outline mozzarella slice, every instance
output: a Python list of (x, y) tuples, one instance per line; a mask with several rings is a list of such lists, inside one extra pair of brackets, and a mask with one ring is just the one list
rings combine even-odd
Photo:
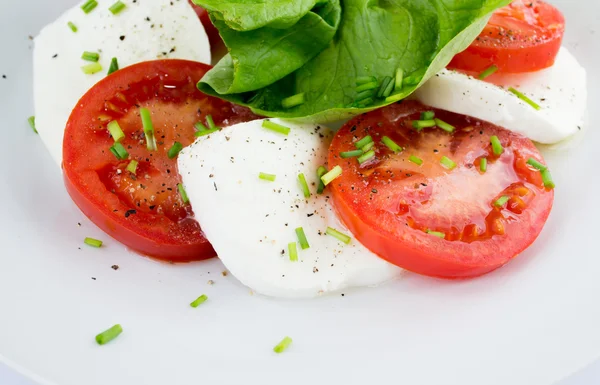
[[(499, 86), (454, 71), (443, 70), (415, 92), (414, 97), (426, 105), (478, 118), (519, 133), (539, 143), (550, 144), (558, 142), (572, 136), (581, 128), (587, 103), (586, 71), (565, 48), (561, 48), (553, 67), (533, 73), (506, 75), (499, 78)], [(514, 87), (541, 106), (541, 110), (537, 110), (508, 91), (508, 87)]]
[[(262, 121), (258, 120), (229, 127), (209, 137), (201, 138), (191, 146), (183, 150), (179, 157), (179, 170), (196, 216), (205, 234), (230, 272), (244, 284), (261, 294), (278, 297), (313, 297), (323, 293), (337, 291), (350, 287), (376, 285), (397, 277), (401, 270), (376, 256), (354, 239), (347, 245), (326, 234), (326, 228), (330, 227), (351, 235), (336, 217), (326, 192), (322, 195), (316, 194), (317, 168), (325, 163), (332, 133), (324, 126), (295, 124), (278, 120), (272, 120), (292, 129), (287, 136), (262, 128)], [(303, 251), (298, 243), (298, 262), (291, 262), (287, 243), (298, 241), (295, 231), (299, 226), (304, 229), (310, 248)], [(304, 173), (312, 194), (308, 200), (304, 198), (298, 180), (299, 173)], [(277, 175), (274, 183), (259, 179), (260, 172)]]
[[(44, 143), (59, 167), (62, 161), (62, 145), (64, 129), (72, 110), (80, 98), (97, 82), (106, 76), (112, 58), (116, 57), (121, 68), (140, 62), (163, 58), (179, 58), (211, 63), (210, 47), (207, 36), (202, 25), (194, 11), (187, 1), (154, 0), (125, 1), (127, 7), (116, 16), (107, 9), (113, 4), (114, 0), (98, 0), (99, 5), (87, 15), (78, 5), (66, 12), (53, 23), (45, 27), (35, 39), (34, 60), (34, 95), (36, 127)], [(100, 53), (100, 60), (103, 70), (95, 75), (85, 75), (80, 68), (89, 63), (81, 59), (83, 51)], [(70, 20), (79, 30), (74, 33), (67, 25)]]

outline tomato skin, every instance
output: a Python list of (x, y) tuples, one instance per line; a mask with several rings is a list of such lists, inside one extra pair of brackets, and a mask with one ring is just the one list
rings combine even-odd
[(496, 11), (477, 39), (464, 51), (455, 56), (448, 67), (469, 72), (480, 73), (493, 65), (498, 66), (498, 73), (517, 73), (537, 71), (552, 66), (561, 46), (565, 28), (565, 19), (561, 12), (551, 5), (540, 0), (515, 0), (511, 4)]
[[(527, 166), (526, 161), (532, 157), (543, 163), (543, 158), (528, 139), (482, 121), (423, 106), (416, 102), (403, 102), (360, 116), (347, 123), (336, 135), (330, 147), (328, 167), (342, 166), (343, 174), (329, 185), (335, 208), (340, 218), (359, 241), (373, 252), (389, 262), (416, 273), (441, 278), (463, 278), (479, 276), (501, 267), (523, 251), (537, 238), (551, 211), (554, 192), (544, 188), (539, 172)], [(356, 158), (342, 159), (338, 154), (353, 149), (355, 140), (371, 135), (376, 145), (376, 159), (359, 166)], [(456, 133), (451, 135), (434, 128), (418, 133), (409, 126), (424, 111), (435, 111), (437, 117), (458, 127)], [(491, 135), (498, 135), (505, 148), (505, 155), (494, 158), (488, 141)], [(406, 150), (396, 156), (380, 142), (385, 134)], [(458, 164), (452, 172), (445, 169), (438, 163), (443, 154)], [(511, 199), (502, 210), (494, 208), (493, 203), (502, 195), (511, 195)], [(475, 163), (484, 155), (490, 161), (486, 175), (481, 173)], [(407, 161), (410, 155), (416, 155), (424, 161), (421, 167)], [(427, 229), (444, 233), (445, 239), (426, 233)], [(520, 197), (521, 188), (525, 193)]]
[[(211, 114), (217, 125), (227, 125), (252, 120), (256, 118), (249, 110), (202, 94), (196, 87), (196, 83), (211, 67), (202, 63), (169, 59), (141, 63), (122, 69), (103, 79), (84, 95), (72, 112), (66, 127), (63, 145), (63, 166), (65, 185), (71, 197), (84, 214), (109, 235), (141, 254), (173, 262), (184, 262), (209, 258), (216, 255), (193, 216), (190, 205), (183, 202), (176, 186), (182, 181), (177, 170), (177, 160), (167, 158), (167, 151), (176, 140), (186, 147), (195, 140), (194, 124)], [(112, 120), (118, 121), (126, 137), (121, 142), (130, 154), (129, 159), (119, 161), (108, 149), (114, 143), (105, 126)], [(138, 107), (146, 107), (151, 111), (158, 145), (157, 151), (147, 151)], [(139, 161), (137, 173), (133, 175), (125, 170), (131, 159)]]
[(207, 11), (203, 8), (195, 4), (192, 0), (188, 0), (191, 5), (194, 9), (199, 18), (203, 25), (206, 31), (212, 48), (214, 49), (215, 46), (221, 44), (222, 42), (218, 29), (214, 26)]

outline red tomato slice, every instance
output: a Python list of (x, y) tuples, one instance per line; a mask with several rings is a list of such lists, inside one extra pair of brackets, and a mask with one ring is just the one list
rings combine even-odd
[(565, 28), (565, 19), (561, 12), (553, 6), (540, 0), (514, 0), (511, 4), (496, 11), (480, 35), (467, 50), (455, 56), (448, 68), (480, 73), (493, 65), (498, 67), (498, 73), (516, 73), (537, 71), (553, 65), (561, 45)]
[[(465, 116), (426, 107), (417, 102), (405, 102), (374, 111), (351, 120), (334, 136), (329, 153), (329, 167), (341, 166), (343, 173), (329, 185), (336, 210), (341, 218), (360, 242), (387, 261), (414, 272), (431, 276), (450, 278), (479, 276), (502, 266), (528, 247), (540, 233), (552, 207), (554, 192), (544, 188), (540, 172), (526, 164), (530, 157), (543, 163), (543, 158), (529, 139), (486, 122)], [(356, 149), (354, 142), (369, 135), (373, 138), (376, 156), (362, 165), (354, 158), (342, 159), (339, 154)], [(412, 128), (412, 121), (419, 119), (422, 111), (435, 111), (436, 117), (456, 127), (454, 134), (438, 128), (429, 128), (419, 132)], [(397, 155), (381, 143), (385, 135), (405, 149)], [(494, 156), (490, 142), (493, 135), (498, 137), (504, 148), (502, 156)], [(445, 156), (457, 164), (451, 171), (439, 162)], [(486, 172), (480, 172), (480, 161), (484, 157), (488, 163)], [(505, 195), (509, 200), (498, 208), (495, 203)], [(420, 167), (409, 160), (412, 155), (423, 161)]]
[[(120, 70), (102, 80), (84, 95), (73, 111), (67, 124), (63, 144), (63, 165), (66, 187), (73, 200), (86, 216), (107, 233), (132, 249), (149, 256), (176, 262), (199, 260), (215, 256), (215, 252), (204, 236), (199, 224), (194, 220), (190, 205), (183, 202), (177, 187), (181, 182), (176, 159), (169, 159), (167, 153), (176, 141), (186, 147), (195, 140), (194, 124), (211, 114), (217, 125), (228, 125), (251, 120), (256, 118), (249, 110), (205, 95), (196, 89), (196, 82), (212, 67), (200, 63), (182, 60), (161, 60), (141, 63)], [(128, 159), (120, 161), (108, 149), (115, 143), (107, 130), (107, 123), (117, 120), (126, 136), (122, 143), (130, 155)], [(158, 151), (148, 152), (138, 108), (145, 107), (151, 111)], [(139, 161), (136, 174), (132, 174), (125, 169), (131, 160)]]
[(188, 0), (194, 9), (203, 25), (206, 31), (212, 48), (217, 45), (222, 41), (217, 28), (213, 25), (210, 19), (208, 12), (203, 8), (195, 4), (192, 0)]

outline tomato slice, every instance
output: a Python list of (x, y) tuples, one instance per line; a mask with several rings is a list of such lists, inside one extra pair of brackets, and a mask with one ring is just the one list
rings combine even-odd
[(203, 25), (207, 33), (211, 46), (214, 50), (214, 47), (222, 42), (218, 29), (214, 26), (207, 11), (203, 8), (195, 4), (192, 0), (188, 0), (191, 5), (194, 9), (199, 18)]
[[(541, 232), (551, 210), (554, 192), (545, 188), (539, 171), (527, 165), (529, 157), (543, 163), (543, 158), (529, 139), (486, 122), (440, 110), (435, 110), (412, 101), (392, 105), (355, 118), (342, 127), (333, 139), (329, 153), (329, 167), (341, 166), (344, 173), (330, 184), (334, 205), (340, 217), (360, 242), (387, 261), (419, 274), (448, 278), (470, 277), (484, 274), (502, 266), (529, 246)], [(360, 165), (356, 158), (341, 159), (340, 153), (356, 150), (355, 142), (368, 135), (372, 136), (376, 156)], [(418, 120), (423, 111), (434, 111), (437, 117), (457, 128), (452, 134), (438, 128), (428, 128), (419, 132), (412, 128), (412, 120)], [(496, 135), (505, 149), (501, 156), (494, 156), (489, 138)], [(381, 142), (384, 135), (405, 149), (396, 154)], [(444, 155), (457, 165), (450, 170), (440, 164)], [(479, 170), (482, 157), (488, 161), (486, 173)], [(424, 162), (420, 166), (410, 161), (416, 157)], [(497, 208), (500, 198), (509, 200)]]
[(541, 0), (514, 0), (511, 4), (496, 11), (480, 35), (467, 50), (455, 56), (448, 68), (480, 73), (495, 64), (498, 68), (498, 73), (512, 73), (531, 72), (547, 68), (553, 65), (561, 45), (565, 28), (565, 19), (561, 12), (553, 6)]
[[(182, 60), (161, 60), (142, 63), (121, 69), (98, 83), (82, 97), (73, 111), (66, 126), (63, 147), (63, 164), (65, 184), (71, 197), (84, 214), (107, 233), (132, 249), (149, 256), (176, 262), (199, 260), (215, 256), (215, 252), (204, 236), (199, 224), (194, 220), (190, 205), (183, 202), (177, 187), (181, 182), (176, 159), (169, 159), (167, 153), (176, 141), (186, 147), (195, 140), (194, 124), (210, 114), (217, 125), (229, 125), (257, 118), (247, 109), (205, 95), (196, 89), (196, 83), (211, 67), (201, 63)], [(130, 155), (128, 159), (120, 161), (108, 149), (115, 143), (107, 130), (108, 123), (115, 119), (126, 136), (121, 142)], [(157, 151), (148, 152), (138, 107), (147, 107), (151, 112), (157, 143)], [(139, 163), (135, 174), (125, 170), (132, 159)]]

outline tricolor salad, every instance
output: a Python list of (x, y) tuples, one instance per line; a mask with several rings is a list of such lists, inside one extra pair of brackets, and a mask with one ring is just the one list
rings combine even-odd
[[(543, 0), (281, 0), (273, 3), (244, 0), (143, 0), (118, 1), (88, 0), (65, 13), (35, 37), (34, 70), (35, 129), (62, 170), (67, 191), (80, 210), (113, 239), (142, 255), (172, 262), (186, 262), (218, 257), (234, 276), (257, 293), (277, 297), (312, 297), (353, 287), (376, 285), (396, 278), (404, 271), (435, 277), (454, 279), (481, 276), (506, 264), (535, 242), (551, 212), (556, 185), (537, 143), (551, 144), (566, 140), (581, 130), (586, 104), (586, 71), (561, 43), (566, 25), (561, 11)], [(108, 239), (85, 239), (90, 246), (101, 247)], [(100, 337), (103, 343), (120, 333), (120, 327)], [(195, 308), (208, 299), (204, 295), (192, 303)]]

